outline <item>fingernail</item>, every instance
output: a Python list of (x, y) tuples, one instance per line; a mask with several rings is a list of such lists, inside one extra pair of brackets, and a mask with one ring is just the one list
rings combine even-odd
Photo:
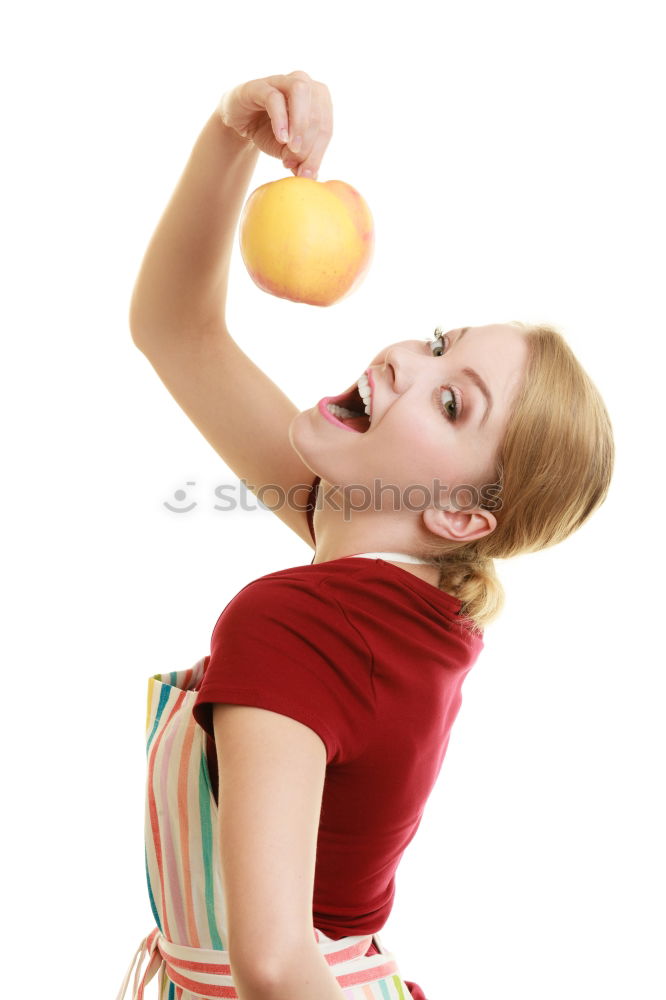
[(302, 171), (301, 176), (306, 177), (312, 177), (312, 170), (308, 168)]
[(280, 130), (279, 136), (280, 140), (284, 143), (288, 143), (288, 132), (286, 128), (284, 128)]

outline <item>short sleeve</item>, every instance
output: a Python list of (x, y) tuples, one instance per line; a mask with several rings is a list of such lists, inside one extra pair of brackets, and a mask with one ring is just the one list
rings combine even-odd
[(193, 711), (196, 722), (213, 738), (212, 705), (216, 703), (251, 705), (287, 715), (315, 730), (326, 746), (327, 764), (343, 764), (361, 754), (371, 735), (375, 709), (372, 679), (372, 658), (364, 640), (347, 618), (325, 580), (319, 580), (316, 590), (306, 578), (280, 573), (253, 581), (231, 600), (217, 621), (211, 640), (211, 650)]

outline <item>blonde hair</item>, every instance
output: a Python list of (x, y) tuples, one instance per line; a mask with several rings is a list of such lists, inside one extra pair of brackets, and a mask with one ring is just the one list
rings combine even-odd
[(492, 532), (470, 543), (446, 542), (423, 556), (440, 568), (439, 588), (462, 599), (461, 614), (469, 618), (473, 631), (480, 631), (500, 614), (506, 598), (493, 561), (540, 550), (559, 543), (577, 530), (606, 499), (614, 465), (614, 443), (610, 418), (599, 392), (560, 332), (548, 325), (531, 326), (512, 320), (525, 334), (528, 348), (527, 367), (510, 412), (505, 436), (496, 456), (496, 492), (494, 498), (477, 505), (494, 513), (497, 523)]

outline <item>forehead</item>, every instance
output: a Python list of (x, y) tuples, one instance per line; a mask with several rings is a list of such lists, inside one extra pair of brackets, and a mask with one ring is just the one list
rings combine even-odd
[[(457, 338), (460, 344), (460, 349), (466, 353), (469, 349), (475, 354), (477, 350), (490, 351), (497, 353), (513, 349), (512, 353), (522, 353), (525, 348), (525, 339), (523, 327), (506, 322), (505, 324), (488, 324), (483, 326), (457, 327), (445, 327), (440, 325), (438, 329), (444, 334), (454, 335), (463, 330), (463, 336)], [(433, 340), (436, 334), (433, 329), (428, 336), (418, 339), (399, 339), (381, 350), (386, 351), (389, 347), (402, 345), (409, 346)]]
[(466, 339), (477, 338), (489, 339), (492, 338), (515, 339), (522, 339), (523, 335), (523, 331), (520, 326), (509, 323), (503, 324), (490, 324), (482, 326), (473, 326), (468, 328), (466, 334)]
[(528, 346), (525, 330), (512, 324), (489, 324), (484, 326), (472, 327), (467, 328), (462, 337), (458, 337), (456, 341), (457, 346), (456, 354), (459, 358), (468, 357), (481, 364), (485, 362), (497, 370), (510, 370), (525, 363)]
[(524, 328), (509, 324), (491, 324), (483, 326), (470, 327), (462, 338), (458, 338), (460, 356), (469, 357), (488, 370), (501, 373), (519, 375), (526, 361), (528, 349), (528, 340)]

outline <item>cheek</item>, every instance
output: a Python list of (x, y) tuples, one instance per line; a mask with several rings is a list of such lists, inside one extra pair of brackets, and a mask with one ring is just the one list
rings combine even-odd
[(393, 424), (387, 414), (383, 434), (379, 434), (369, 455), (368, 470), (386, 477), (389, 469), (393, 479), (401, 483), (422, 484), (426, 487), (436, 479), (442, 484), (451, 488), (462, 483), (468, 484), (477, 482), (478, 475), (487, 464), (487, 455), (478, 453), (478, 449), (464, 440), (454, 428), (440, 427), (437, 421), (425, 418), (419, 421), (396, 420)]
[(434, 455), (444, 453), (450, 442), (451, 435), (446, 433), (446, 425), (441, 425), (436, 414), (429, 413), (424, 409), (419, 415), (407, 416), (403, 413), (393, 421), (393, 414), (386, 415), (392, 420), (391, 433), (400, 444), (403, 449), (409, 449), (420, 455)]
[(424, 424), (402, 420), (392, 421), (388, 414), (380, 425), (370, 453), (370, 462), (390, 471), (399, 480), (413, 482), (430, 479), (440, 474), (447, 463), (447, 456), (450, 456), (450, 447), (444, 434), (436, 432), (439, 430), (428, 423)]

